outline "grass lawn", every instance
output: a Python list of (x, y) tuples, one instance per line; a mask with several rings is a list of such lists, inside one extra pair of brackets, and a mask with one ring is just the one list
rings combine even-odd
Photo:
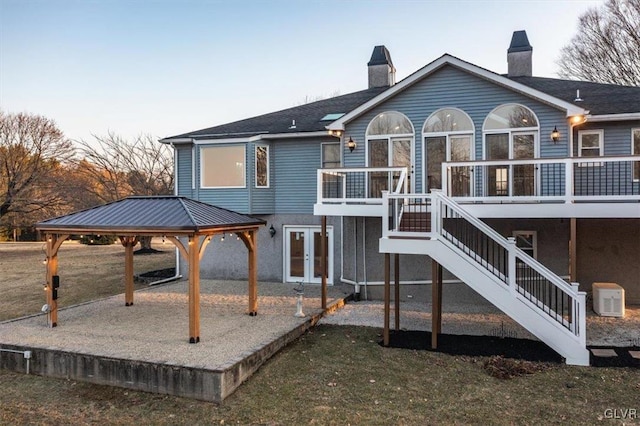
[[(220, 407), (210, 403), (65, 380), (51, 379), (0, 370), (0, 424), (252, 424), (275, 425), (308, 424), (312, 425), (473, 424), (639, 424), (640, 418), (608, 419), (640, 412), (640, 369), (571, 367), (560, 364), (529, 363), (510, 365), (496, 358), (455, 356), (425, 351), (384, 348), (378, 344), (381, 331), (375, 327), (317, 326), (268, 362)], [(122, 291), (123, 248), (119, 247), (75, 247), (71, 247), (61, 253), (61, 296), (72, 283), (76, 288), (73, 303)], [(27, 302), (27, 295), (38, 289), (44, 268), (37, 252), (31, 263), (22, 264), (18, 255), (15, 263), (7, 262), (6, 251), (0, 251), (1, 288), (5, 297), (0, 303), (0, 311), (5, 318), (35, 312), (43, 302), (41, 296)], [(500, 379), (489, 373), (502, 366), (514, 371), (520, 366), (530, 373), (508, 379)], [(173, 249), (162, 265), (152, 265), (154, 256), (137, 257), (134, 261), (141, 269), (143, 262), (149, 261), (148, 268), (157, 269), (172, 266)], [(88, 263), (83, 273), (63, 269), (65, 258)], [(26, 283), (9, 285), (4, 276), (9, 270)]]

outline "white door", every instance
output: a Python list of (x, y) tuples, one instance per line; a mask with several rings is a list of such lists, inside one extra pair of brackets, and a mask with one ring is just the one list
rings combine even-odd
[[(284, 250), (285, 268), (285, 282), (320, 283), (322, 278), (321, 261), (321, 228), (318, 226), (285, 226), (284, 238), (285, 238)], [(327, 227), (328, 247), (328, 272), (327, 283), (332, 285), (333, 269), (333, 231), (331, 227)]]

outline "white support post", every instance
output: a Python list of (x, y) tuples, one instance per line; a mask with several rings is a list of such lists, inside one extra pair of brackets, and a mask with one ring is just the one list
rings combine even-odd
[(431, 232), (436, 235), (434, 239), (438, 239), (441, 234), (442, 212), (442, 204), (440, 196), (443, 190), (435, 189), (431, 189)]
[(513, 237), (508, 237), (508, 271), (507, 269), (508, 276), (508, 282), (509, 286), (512, 296), (516, 297), (517, 292), (516, 285), (516, 249), (515, 251), (516, 243), (516, 239)]
[(323, 204), (323, 173), (322, 169), (318, 169), (317, 172), (317, 203), (319, 204)]
[(382, 224), (382, 238), (388, 238), (389, 234), (389, 226), (390, 220), (389, 222), (390, 217), (389, 212), (389, 191), (382, 191), (382, 208), (385, 213), (384, 214)]
[(347, 174), (345, 173), (340, 175), (342, 178), (342, 200), (343, 200), (342, 204), (346, 204), (347, 202), (347, 187), (346, 183), (347, 179)]
[(566, 159), (563, 161), (565, 165), (565, 192), (564, 196), (565, 200), (565, 203), (572, 203), (574, 194), (573, 175), (573, 171), (574, 163), (571, 159)]
[[(447, 164), (446, 162), (443, 162), (441, 166), (441, 179), (442, 191), (444, 195), (450, 196), (448, 189), (449, 188), (450, 168)], [(426, 184), (426, 181), (425, 183), (422, 184)]]

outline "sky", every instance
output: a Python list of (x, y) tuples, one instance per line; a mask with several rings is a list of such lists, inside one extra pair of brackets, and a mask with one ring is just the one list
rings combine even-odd
[(556, 77), (559, 52), (577, 32), (578, 17), (588, 9), (601, 6), (604, 0), (468, 0), (464, 1), (414, 0), (323, 0), (271, 1), (139, 0), (0, 0), (0, 109), (6, 113), (29, 112), (53, 119), (69, 139), (89, 141), (110, 131), (129, 139), (145, 133), (162, 138), (299, 105), (310, 99), (348, 93), (367, 88), (367, 64), (374, 46), (383, 44), (390, 50), (398, 81), (446, 53), (499, 73), (506, 73), (506, 53), (513, 31), (526, 30), (533, 49), (533, 72), (535, 76)]

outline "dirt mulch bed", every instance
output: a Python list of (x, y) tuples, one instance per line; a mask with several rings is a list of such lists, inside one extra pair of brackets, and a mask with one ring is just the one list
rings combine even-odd
[[(499, 357), (505, 359), (511, 359), (536, 362), (551, 363), (563, 363), (563, 358), (545, 344), (539, 341), (506, 337), (459, 335), (440, 334), (438, 338), (438, 348), (434, 350), (431, 346), (431, 332), (425, 331), (397, 331), (391, 330), (389, 347), (439, 352), (454, 355)], [(596, 346), (587, 348), (615, 349), (617, 357), (599, 357), (591, 355), (589, 365), (597, 367), (631, 367), (640, 368), (640, 360), (634, 358), (630, 355), (629, 350), (640, 350), (638, 347), (614, 347)]]

